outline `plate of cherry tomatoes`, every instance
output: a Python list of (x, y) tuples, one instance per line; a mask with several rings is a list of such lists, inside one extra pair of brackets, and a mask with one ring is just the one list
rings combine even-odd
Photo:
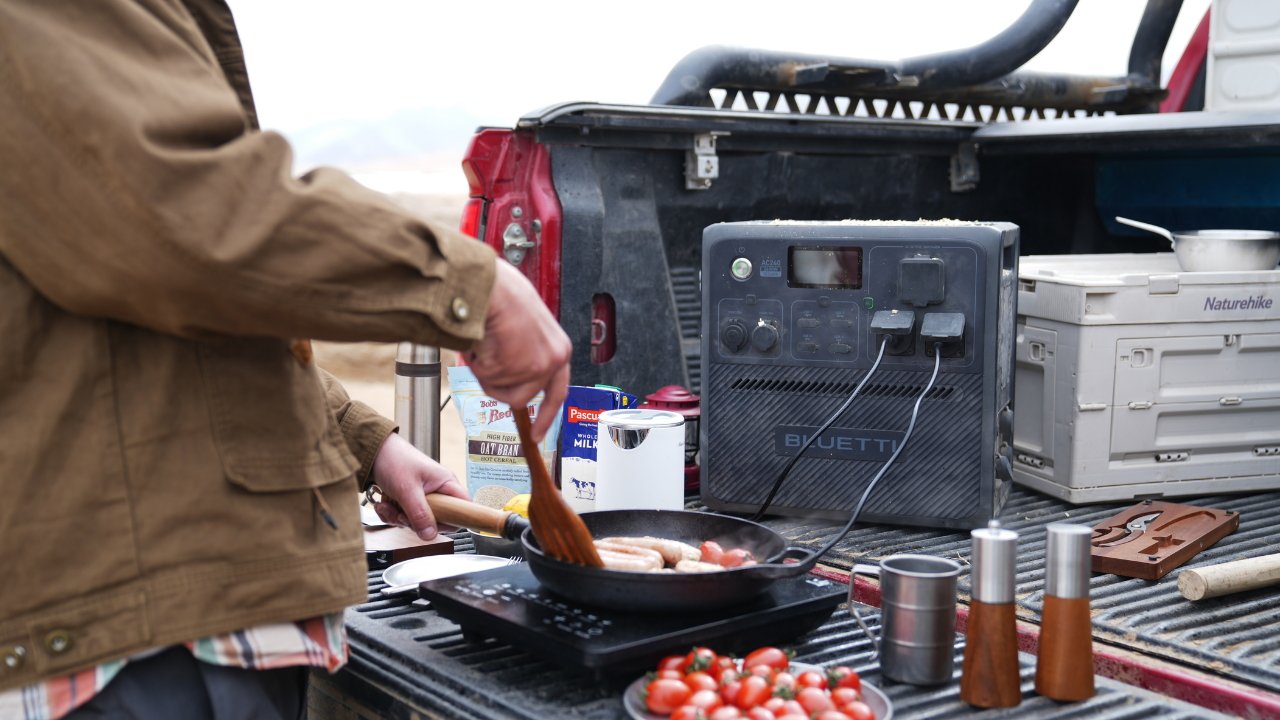
[(685, 654), (666, 656), (654, 670), (630, 684), (623, 695), (624, 707), (635, 720), (892, 720), (892, 707), (887, 697), (877, 688), (865, 682), (848, 666), (821, 667), (792, 661), (791, 654), (781, 648), (767, 646), (756, 649), (741, 658), (718, 654), (707, 647), (695, 647)]

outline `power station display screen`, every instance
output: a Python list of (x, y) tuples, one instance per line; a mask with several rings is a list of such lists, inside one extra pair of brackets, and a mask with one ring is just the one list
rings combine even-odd
[(862, 285), (862, 247), (803, 247), (793, 246), (788, 248), (788, 285), (792, 287), (845, 289), (860, 289)]

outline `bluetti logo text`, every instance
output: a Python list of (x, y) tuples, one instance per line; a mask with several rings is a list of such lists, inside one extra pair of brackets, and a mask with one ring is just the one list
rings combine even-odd
[[(821, 434), (805, 452), (805, 457), (853, 460), (886, 461), (897, 448), (902, 439), (902, 433), (898, 432), (852, 428), (842, 428), (832, 427)], [(775, 451), (778, 455), (795, 456), (818, 428), (816, 427), (780, 426), (775, 429)]]
[(1257, 310), (1257, 309), (1270, 310), (1273, 306), (1273, 300), (1262, 295), (1257, 295), (1242, 299), (1219, 298), (1214, 296), (1206, 297), (1203, 310), (1208, 311)]

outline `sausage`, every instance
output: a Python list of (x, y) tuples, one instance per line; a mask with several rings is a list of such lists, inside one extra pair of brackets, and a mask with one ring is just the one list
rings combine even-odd
[(603, 541), (631, 546), (651, 549), (661, 554), (664, 564), (673, 567), (682, 560), (698, 560), (702, 557), (699, 549), (679, 541), (649, 536), (641, 537), (614, 537), (604, 538)]
[[(603, 540), (596, 540), (595, 545), (606, 567), (613, 569), (643, 572), (663, 569), (664, 562), (661, 554), (654, 550)], [(606, 553), (611, 557), (606, 559)]]
[(646, 558), (639, 556), (597, 548), (597, 552), (605, 568), (611, 570), (634, 572), (658, 572)]
[(714, 572), (726, 570), (721, 565), (694, 560), (681, 560), (675, 567), (675, 572), (688, 573), (694, 573)]

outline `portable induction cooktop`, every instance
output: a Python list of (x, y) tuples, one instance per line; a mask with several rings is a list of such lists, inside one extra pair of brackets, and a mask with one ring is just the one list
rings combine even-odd
[(556, 662), (583, 667), (599, 676), (631, 676), (652, 669), (663, 655), (686, 651), (693, 645), (708, 645), (720, 652), (743, 653), (762, 645), (782, 645), (821, 625), (847, 596), (847, 586), (813, 575), (778, 580), (762, 595), (742, 604), (698, 613), (630, 613), (581, 605), (542, 588), (526, 564), (519, 564), (420, 583), (420, 596), (430, 601), (439, 614), (461, 625), (464, 635), (479, 635), (505, 641)]

